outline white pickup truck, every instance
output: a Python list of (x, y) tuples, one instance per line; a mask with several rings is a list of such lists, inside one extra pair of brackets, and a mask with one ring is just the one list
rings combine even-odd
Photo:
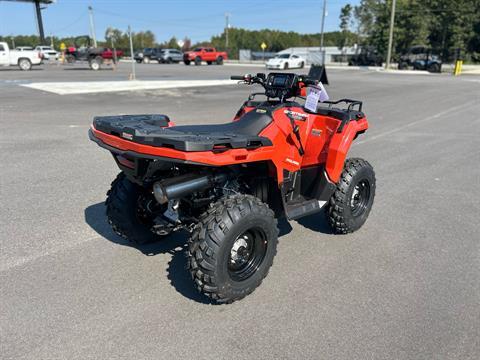
[(14, 65), (18, 66), (22, 70), (30, 70), (33, 65), (37, 65), (41, 64), (42, 60), (42, 55), (37, 51), (22, 51), (10, 50), (8, 44), (5, 42), (0, 42), (0, 66), (10, 66)]

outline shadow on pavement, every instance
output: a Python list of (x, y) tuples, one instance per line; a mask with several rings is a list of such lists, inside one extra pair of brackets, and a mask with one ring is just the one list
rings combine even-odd
[(313, 231), (331, 235), (334, 234), (330, 226), (327, 221), (324, 211), (321, 212), (304, 217), (297, 220), (297, 223)]
[(186, 270), (187, 264), (187, 259), (185, 255), (186, 247), (188, 236), (187, 232), (177, 232), (169, 236), (165, 240), (153, 243), (138, 245), (128, 241), (115, 234), (107, 222), (104, 203), (102, 202), (90, 206), (85, 209), (84, 214), (86, 223), (101, 236), (114, 243), (120, 245), (134, 248), (141, 252), (147, 256), (154, 256), (158, 254), (172, 254), (167, 271), (168, 278), (175, 289), (184, 296), (190, 299), (203, 304), (215, 304), (206, 297), (197, 291), (188, 271)]
[[(105, 213), (105, 204), (102, 202), (87, 207), (84, 211), (85, 220), (87, 224), (101, 236), (111, 242), (123, 246), (131, 247), (136, 249), (147, 256), (154, 256), (158, 254), (171, 254), (171, 259), (167, 271), (167, 275), (173, 287), (181, 294), (187, 298), (203, 304), (208, 304), (217, 305), (212, 301), (197, 291), (189, 273), (187, 270), (187, 259), (185, 255), (188, 237), (188, 233), (183, 231), (174, 233), (170, 235), (162, 241), (140, 245), (130, 242), (126, 240), (114, 233), (107, 221)], [(279, 233), (279, 237), (289, 234), (292, 230), (292, 225), (284, 218), (278, 220)], [(312, 224), (319, 221), (312, 217)]]

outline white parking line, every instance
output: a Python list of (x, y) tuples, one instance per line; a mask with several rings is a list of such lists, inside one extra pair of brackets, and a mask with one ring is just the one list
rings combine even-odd
[(356, 142), (353, 144), (358, 145), (373, 141), (378, 139), (403, 130), (416, 125), (434, 120), (441, 117), (465, 108), (478, 103), (478, 101), (474, 100), (448, 109), (433, 115), (395, 128), (370, 137), (362, 141)]
[(233, 85), (238, 82), (230, 80), (172, 80), (150, 81), (137, 80), (135, 81), (107, 81), (85, 82), (45, 82), (25, 84), (21, 84), (21, 86), (43, 91), (54, 93), (60, 95), (83, 94), (108, 92), (131, 91), (148, 90), (181, 88), (194, 87), (203, 87), (214, 86)]

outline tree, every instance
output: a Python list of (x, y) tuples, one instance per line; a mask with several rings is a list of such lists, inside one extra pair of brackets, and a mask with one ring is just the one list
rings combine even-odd
[(353, 7), (349, 4), (347, 4), (341, 8), (341, 12), (339, 17), (340, 21), (340, 25), (341, 33), (338, 39), (337, 46), (344, 54), (344, 48), (349, 44), (351, 31), (349, 29), (352, 22), (352, 15)]

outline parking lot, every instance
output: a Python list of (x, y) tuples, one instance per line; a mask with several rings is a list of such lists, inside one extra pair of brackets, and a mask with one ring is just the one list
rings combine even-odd
[[(108, 69), (94, 72), (82, 66), (59, 67), (50, 64), (28, 72), (0, 68), (0, 141), (2, 153), (0, 185), (0, 358), (7, 359), (102, 359), (131, 358), (340, 359), (476, 359), (480, 351), (480, 251), (478, 215), (480, 211), (480, 78), (471, 76), (393, 74), (376, 71), (340, 69), (328, 71), (330, 97), (361, 99), (370, 122), (370, 130), (356, 141), (349, 154), (367, 159), (377, 172), (377, 191), (373, 210), (365, 226), (354, 234), (339, 236), (331, 234), (322, 213), (287, 224), (282, 222), (277, 255), (269, 275), (252, 295), (231, 305), (213, 305), (197, 293), (185, 268), (184, 244), (187, 234), (178, 234), (160, 243), (135, 247), (113, 234), (104, 217), (105, 194), (118, 171), (111, 155), (88, 140), (87, 131), (94, 115), (165, 113), (178, 124), (229, 122), (251, 89), (245, 86), (226, 85), (60, 95), (23, 86), (33, 83), (56, 82), (127, 81), (131, 64), (121, 63), (116, 71)], [(137, 65), (137, 78), (144, 81), (225, 80), (231, 75), (262, 71), (261, 66), (201, 66), (142, 64)]]

